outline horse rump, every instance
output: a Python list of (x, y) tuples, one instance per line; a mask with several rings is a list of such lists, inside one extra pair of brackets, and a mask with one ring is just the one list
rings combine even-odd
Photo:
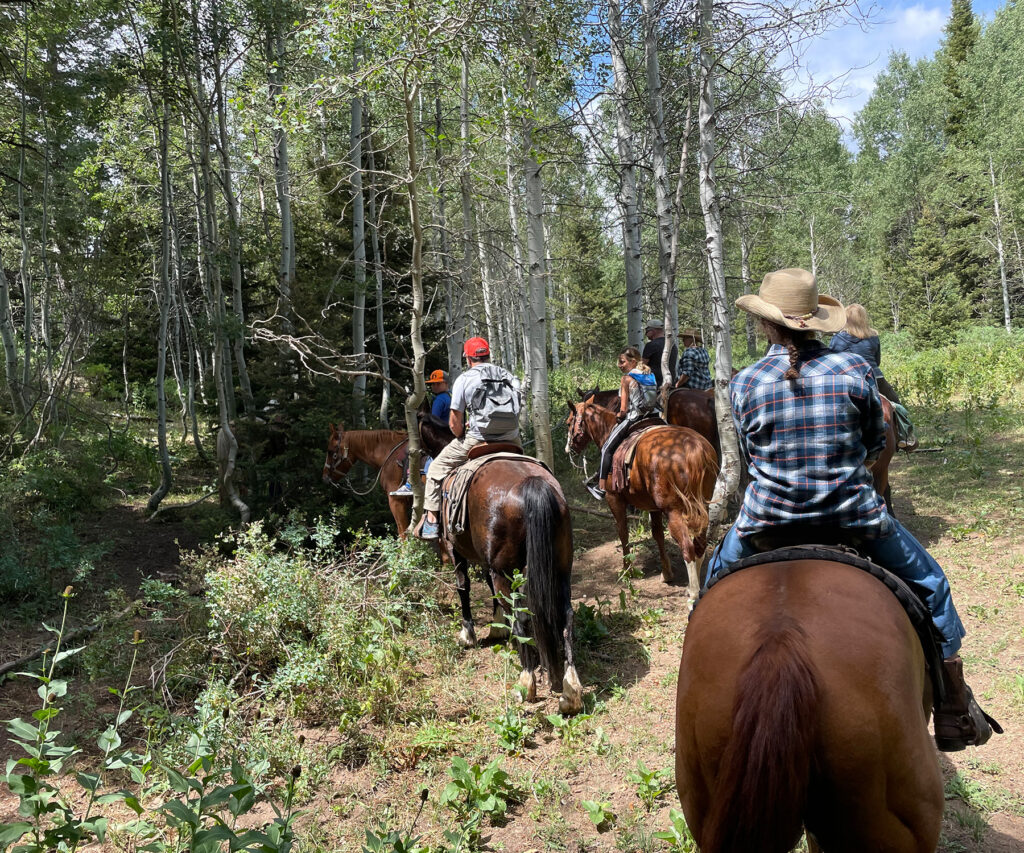
[(803, 629), (792, 619), (780, 619), (763, 633), (757, 649), (739, 678), (734, 702), (732, 735), (721, 757), (715, 786), (699, 840), (701, 853), (736, 853), (743, 850), (764, 853), (788, 853), (800, 840), (807, 801), (819, 703), (819, 693)]
[[(554, 690), (563, 679), (562, 636), (566, 623), (566, 610), (572, 603), (567, 600), (568, 578), (559, 576), (571, 572), (571, 566), (563, 567), (558, 564), (560, 555), (559, 526), (565, 516), (557, 491), (543, 476), (531, 476), (524, 480), (518, 492), (524, 507), (526, 566), (525, 572), (526, 602), (532, 616), (533, 634), (541, 664), (547, 671)], [(572, 553), (571, 540), (568, 545), (568, 554)]]

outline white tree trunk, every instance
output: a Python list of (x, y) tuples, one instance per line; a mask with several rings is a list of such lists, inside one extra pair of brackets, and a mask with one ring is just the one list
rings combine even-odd
[(654, 178), (658, 227), (658, 260), (663, 316), (665, 327), (665, 342), (662, 357), (663, 390), (666, 395), (672, 387), (671, 352), (677, 342), (678, 313), (673, 271), (673, 235), (676, 221), (670, 189), (666, 148), (661, 80), (657, 45), (658, 21), (654, 0), (643, 0), (645, 31), (645, 51), (649, 122), (651, 128)]
[(1002, 234), (1003, 231), (998, 192), (992, 159), (990, 154), (989, 159), (989, 169), (993, 192), (994, 214), (997, 253), (999, 265), (1004, 318), (1004, 325), (1007, 332), (1012, 332), (1010, 300)]
[(710, 285), (715, 345), (715, 402), (721, 449), (721, 468), (709, 511), (711, 536), (717, 536), (719, 526), (725, 521), (728, 500), (737, 490), (740, 474), (740, 461), (738, 439), (732, 419), (728, 388), (732, 368), (730, 310), (727, 296), (724, 263), (724, 240), (720, 202), (716, 180), (716, 117), (714, 99), (714, 73), (716, 62), (713, 47), (712, 24), (713, 0), (700, 0), (700, 94), (699, 113), (700, 159), (699, 192), (706, 233), (706, 255)]
[(629, 345), (643, 348), (643, 289), (641, 255), (641, 239), (633, 137), (628, 107), (628, 97), (631, 87), (629, 72), (625, 59), (625, 49), (619, 0), (608, 0), (610, 47), (614, 78), (614, 100), (616, 115), (616, 139), (618, 156), (619, 192), (617, 198), (621, 212), (626, 286), (627, 334)]
[(381, 427), (388, 429), (390, 421), (389, 409), (391, 386), (390, 359), (384, 317), (383, 268), (377, 224), (376, 181), (376, 171), (375, 154), (372, 136), (367, 129), (366, 135), (370, 185), (368, 199), (371, 244), (373, 253), (376, 305), (376, 319), (383, 380), (379, 416)]
[[(353, 273), (354, 287), (352, 311), (352, 351), (355, 358), (355, 370), (365, 370), (366, 250), (362, 150), (362, 102), (359, 96), (352, 98), (351, 107), (350, 155), (352, 199), (352, 228), (354, 269)], [(354, 421), (361, 430), (366, 428), (365, 400), (366, 388), (366, 374), (354, 376), (352, 386), (352, 409)], [(359, 58), (358, 44), (353, 59), (353, 73), (358, 68)]]
[(524, 372), (530, 381), (531, 371), (528, 332), (525, 325), (526, 315), (524, 300), (525, 287), (523, 269), (523, 254), (520, 240), (518, 200), (518, 189), (514, 161), (514, 146), (512, 135), (507, 89), (503, 80), (502, 85), (502, 98), (505, 129), (506, 161), (506, 185), (508, 198), (510, 233), (514, 266), (513, 273), (515, 287), (513, 293), (518, 306), (518, 311), (514, 312), (519, 336), (523, 343)]
[[(523, 165), (526, 181), (527, 227), (527, 244), (529, 260), (529, 308), (530, 386), (532, 398), (532, 415), (536, 457), (550, 469), (554, 470), (554, 454), (551, 434), (548, 396), (547, 337), (547, 287), (545, 235), (544, 231), (541, 168), (533, 147), (533, 121), (528, 110), (523, 122)], [(528, 105), (536, 98), (537, 76), (535, 64), (531, 60), (527, 76)], [(527, 51), (532, 57), (532, 37), (527, 27)]]
[[(281, 299), (281, 313), (289, 330), (292, 322), (292, 291), (296, 276), (296, 262), (294, 228), (291, 207), (289, 150), (287, 133), (282, 125), (276, 123), (272, 133), (275, 164), (275, 184), (280, 222), (280, 257), (278, 273), (279, 294)], [(267, 54), (270, 64), (268, 78), (272, 110), (276, 116), (279, 111), (277, 102), (283, 93), (285, 50), (284, 25), (277, 12), (275, 21), (268, 25), (267, 36), (268, 47)]]
[[(462, 216), (462, 259), (461, 272), (463, 295), (466, 300), (472, 291), (474, 264), (474, 254), (480, 257), (482, 297), (485, 322), (485, 337), (490, 341), (493, 336), (493, 309), (491, 304), (490, 283), (484, 272), (483, 248), (477, 235), (476, 218), (473, 202), (470, 169), (469, 72), (469, 56), (467, 48), (464, 44), (461, 51), (460, 100), (460, 134), (461, 144), (460, 189)], [(454, 371), (449, 379), (454, 380)], [(461, 367), (461, 359), (456, 366)], [(462, 329), (465, 334), (465, 322)]]
[(25, 415), (25, 402), (22, 396), (18, 368), (18, 360), (16, 340), (10, 302), (10, 284), (3, 267), (2, 257), (0, 257), (0, 339), (3, 345), (5, 361), (5, 377), (8, 390), (11, 397), (14, 412), (19, 415)]

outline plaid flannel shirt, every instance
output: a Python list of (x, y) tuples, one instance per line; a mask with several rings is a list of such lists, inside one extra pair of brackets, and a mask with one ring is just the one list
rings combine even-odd
[(852, 353), (835, 353), (816, 343), (802, 351), (798, 379), (794, 384), (782, 377), (790, 366), (786, 348), (772, 345), (766, 357), (743, 370), (730, 381), (730, 392), (733, 414), (752, 477), (735, 527), (741, 537), (771, 526), (799, 521), (827, 522), (838, 526), (864, 528), (880, 525), (886, 513), (864, 461), (877, 458), (886, 442), (882, 405), (869, 364), (861, 357)]
[(712, 387), (712, 381), (709, 369), (710, 358), (708, 352), (702, 347), (692, 346), (684, 349), (679, 361), (678, 375), (686, 374), (688, 378), (685, 387), (700, 390), (706, 390)]

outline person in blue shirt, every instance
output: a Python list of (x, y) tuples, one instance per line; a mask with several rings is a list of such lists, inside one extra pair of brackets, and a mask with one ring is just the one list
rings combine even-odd
[[(446, 424), (448, 423), (451, 404), (451, 395), (448, 389), (447, 376), (443, 370), (438, 369), (433, 371), (426, 380), (427, 387), (434, 395), (431, 407), (431, 414), (440, 419)], [(413, 497), (413, 490), (409, 478), (398, 488), (390, 492), (390, 495), (400, 497)], [(429, 455), (423, 455), (422, 471), (424, 475), (428, 472), (432, 459)]]
[(878, 331), (871, 327), (866, 309), (860, 304), (854, 303), (846, 307), (847, 320), (844, 328), (835, 334), (830, 341), (829, 347), (836, 352), (850, 351), (862, 356), (871, 366), (879, 391), (892, 402), (901, 403), (899, 396), (884, 376), (880, 366), (881, 352)]
[(623, 375), (620, 386), (618, 422), (602, 445), (599, 472), (600, 483), (598, 488), (588, 484), (588, 489), (594, 497), (600, 499), (604, 497), (607, 478), (611, 471), (614, 453), (635, 423), (643, 418), (659, 414), (659, 389), (653, 370), (643, 361), (638, 348), (628, 347), (619, 354), (617, 365)]
[(738, 518), (708, 563), (709, 578), (758, 551), (757, 535), (795, 525), (848, 530), (863, 555), (899, 576), (920, 594), (941, 636), (947, 699), (934, 710), (935, 738), (939, 749), (953, 751), (984, 743), (992, 736), (993, 723), (979, 707), (965, 681), (959, 651), (965, 631), (953, 603), (950, 586), (942, 568), (899, 522), (889, 515), (865, 464), (878, 457), (885, 445), (883, 411), (871, 365), (860, 354), (830, 351), (814, 334), (840, 331), (846, 321), (845, 309), (836, 299), (818, 294), (815, 276), (802, 269), (786, 269), (765, 275), (759, 294), (740, 296), (736, 306), (759, 317), (770, 347), (765, 357), (736, 374), (729, 388), (734, 421), (751, 476)]
[(447, 376), (443, 370), (438, 369), (433, 371), (426, 381), (427, 387), (434, 395), (431, 410), (432, 415), (447, 423), (451, 406), (451, 396), (448, 385)]

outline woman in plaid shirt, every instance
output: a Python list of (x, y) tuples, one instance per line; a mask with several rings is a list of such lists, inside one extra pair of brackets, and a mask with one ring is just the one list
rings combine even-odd
[(816, 332), (836, 332), (845, 325), (845, 309), (836, 299), (818, 294), (814, 275), (801, 269), (785, 269), (766, 275), (758, 295), (745, 295), (735, 301), (738, 307), (761, 318), (761, 326), (771, 345), (766, 357), (738, 373), (729, 383), (733, 416), (752, 479), (737, 520), (709, 562), (709, 576), (761, 550), (753, 542), (757, 535), (788, 525), (845, 529), (864, 555), (912, 585), (924, 599), (943, 638), (948, 701), (934, 710), (935, 738), (940, 749), (952, 751), (987, 742), (993, 728), (965, 683), (959, 651), (965, 631), (953, 603), (949, 583), (940, 566), (897, 520), (888, 514), (866, 465), (878, 457), (885, 445), (884, 421), (876, 383), (867, 361), (855, 353), (832, 351), (814, 337)]

